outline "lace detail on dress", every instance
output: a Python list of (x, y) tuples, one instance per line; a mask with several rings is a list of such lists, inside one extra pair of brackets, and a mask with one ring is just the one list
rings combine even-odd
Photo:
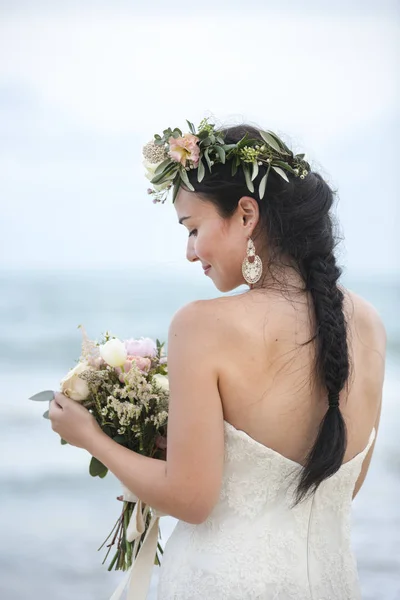
[(365, 450), (342, 466), (336, 474), (322, 483), (315, 495), (293, 508), (294, 493), (302, 466), (263, 445), (225, 421), (225, 464), (219, 501), (206, 521), (197, 526), (179, 520), (165, 547), (159, 576), (158, 600), (297, 600), (356, 600), (360, 599), (356, 563), (351, 549), (350, 520), (352, 493), (364, 459), (375, 436), (374, 429)]

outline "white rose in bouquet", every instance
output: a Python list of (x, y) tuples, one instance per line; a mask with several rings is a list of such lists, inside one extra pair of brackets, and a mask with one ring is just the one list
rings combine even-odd
[(153, 380), (157, 383), (157, 385), (165, 391), (169, 391), (169, 384), (168, 377), (164, 375), (161, 374), (157, 374), (153, 376)]
[(87, 363), (79, 363), (65, 375), (61, 382), (61, 392), (66, 396), (78, 402), (86, 400), (90, 394), (87, 382), (79, 376), (81, 374), (86, 371), (93, 370)]
[(103, 359), (106, 363), (112, 367), (121, 367), (125, 364), (127, 357), (127, 351), (124, 343), (117, 339), (112, 339), (100, 346), (100, 354)]

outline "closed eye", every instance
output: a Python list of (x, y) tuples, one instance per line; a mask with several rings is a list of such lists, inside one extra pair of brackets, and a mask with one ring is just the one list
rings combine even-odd
[(194, 229), (189, 232), (189, 237), (193, 235), (197, 235), (197, 229)]

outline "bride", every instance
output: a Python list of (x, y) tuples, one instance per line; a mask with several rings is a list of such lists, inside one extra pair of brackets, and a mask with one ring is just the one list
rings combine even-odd
[(331, 211), (335, 196), (325, 180), (304, 161), (304, 155), (294, 155), (278, 137), (245, 124), (217, 131), (204, 121), (197, 134), (191, 124), (191, 134), (167, 130), (144, 150), (151, 174), (155, 203), (174, 184), (173, 200), (178, 222), (188, 230), (186, 258), (197, 265), (222, 293), (248, 283), (248, 292), (193, 302), (179, 310), (171, 321), (168, 342), (170, 396), (167, 463), (133, 453), (105, 436), (86, 410), (58, 394), (50, 412), (54, 428), (64, 439), (87, 450), (109, 468), (134, 494), (152, 507), (179, 520), (164, 549), (158, 585), (158, 600), (356, 600), (360, 595), (356, 560), (351, 547), (351, 503), (365, 480), (373, 452), (381, 410), (386, 338), (381, 318), (368, 302), (339, 284), (341, 271), (335, 260), (335, 240)]

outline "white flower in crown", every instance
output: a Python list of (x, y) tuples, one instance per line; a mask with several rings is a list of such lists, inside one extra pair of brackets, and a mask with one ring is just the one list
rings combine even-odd
[[(146, 170), (145, 175), (146, 178), (151, 181), (151, 180), (154, 176), (155, 171), (159, 165), (162, 161), (158, 163), (152, 163), (147, 160), (144, 160), (142, 164)], [(157, 191), (160, 191), (170, 186), (170, 181), (167, 181), (161, 184), (152, 184), (153, 188)]]
[[(156, 144), (155, 144), (153, 140), (146, 144), (143, 148), (143, 155), (145, 159), (142, 163), (146, 171), (145, 174), (146, 178), (151, 181), (154, 176), (155, 172), (157, 168), (162, 162), (168, 158), (168, 155), (164, 147)], [(155, 191), (161, 191), (171, 186), (171, 181), (167, 181), (160, 184), (152, 184)]]

